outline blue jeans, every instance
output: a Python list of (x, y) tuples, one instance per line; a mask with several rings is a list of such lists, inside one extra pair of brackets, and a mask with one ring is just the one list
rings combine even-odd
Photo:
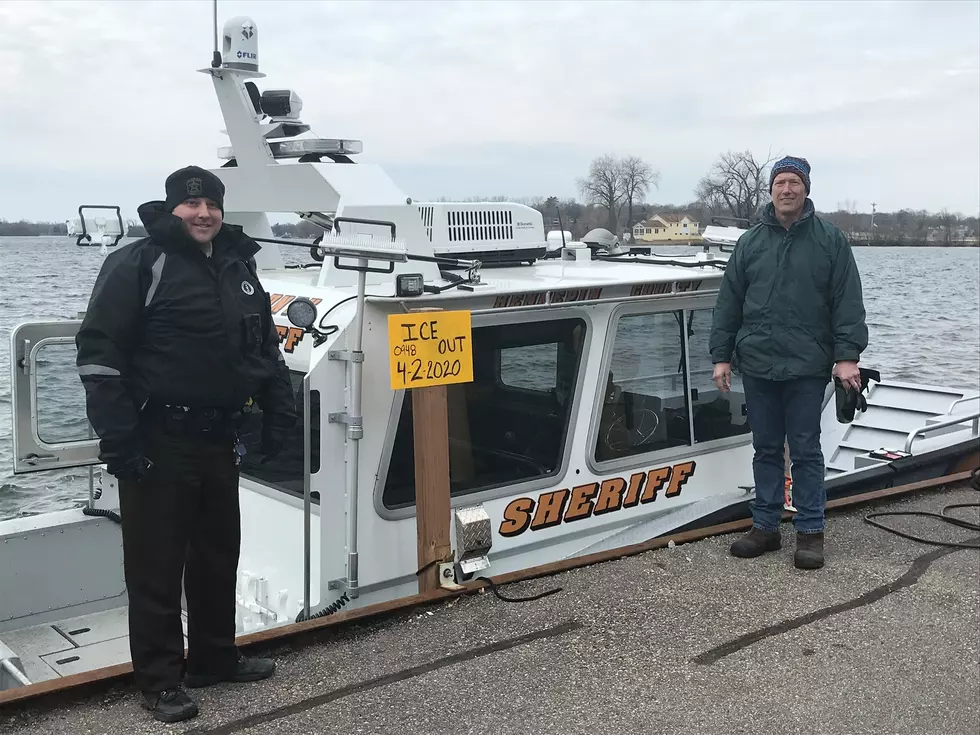
[(820, 439), (820, 420), (827, 379), (817, 378), (802, 378), (785, 381), (774, 381), (742, 376), (746, 398), (747, 416), (753, 435), (754, 456), (753, 465), (756, 498), (751, 504), (754, 527), (766, 531), (773, 531), (779, 528), (783, 510), (785, 469), (784, 444), (787, 439), (792, 463), (793, 503), (798, 512), (793, 519), (797, 531), (803, 533), (823, 533), (826, 496), (824, 483), (825, 468)]

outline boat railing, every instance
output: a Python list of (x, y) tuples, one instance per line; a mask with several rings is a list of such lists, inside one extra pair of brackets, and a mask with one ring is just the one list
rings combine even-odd
[(6, 689), (21, 687), (31, 686), (33, 682), (27, 678), (23, 671), (19, 668), (20, 660), (16, 653), (0, 642), (0, 692)]
[(973, 420), (972, 427), (972, 434), (975, 436), (980, 435), (980, 409), (966, 414), (961, 414), (919, 427), (908, 434), (905, 444), (904, 451), (910, 454), (912, 445), (915, 439), (937, 430), (955, 426), (971, 419)]
[(967, 396), (959, 398), (953, 401), (950, 405), (947, 411), (947, 415), (952, 415), (954, 408), (961, 403), (972, 401), (980, 401), (980, 395), (976, 396)]
[[(749, 229), (752, 225), (751, 220), (746, 218), (723, 216), (712, 216), (708, 224), (725, 227), (729, 227), (728, 222), (734, 222), (736, 227), (740, 229)], [(739, 227), (739, 224), (744, 224), (744, 227)]]
[[(671, 379), (671, 389), (676, 389), (678, 380), (683, 380), (684, 376), (684, 372), (665, 372), (665, 373), (645, 375), (619, 379), (614, 382), (621, 386), (656, 380)], [(713, 368), (709, 369), (697, 370), (690, 371), (690, 376), (713, 374)]]

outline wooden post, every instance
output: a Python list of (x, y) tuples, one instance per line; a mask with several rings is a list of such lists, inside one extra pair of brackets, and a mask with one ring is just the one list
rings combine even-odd
[(412, 403), (414, 447), (418, 573), (419, 593), (441, 589), (438, 563), (451, 560), (452, 551), (450, 536), (451, 508), (448, 399), (447, 384), (473, 382), (472, 336), (470, 311), (460, 310), (446, 312), (439, 308), (423, 307), (409, 312), (388, 315), (389, 363), (392, 390), (410, 390)]
[(450, 481), (447, 390), (446, 384), (411, 389), (412, 399), (415, 470), (418, 569), (431, 565), (418, 577), (419, 592), (423, 593), (440, 588), (438, 562), (448, 559), (451, 552), (450, 531)]

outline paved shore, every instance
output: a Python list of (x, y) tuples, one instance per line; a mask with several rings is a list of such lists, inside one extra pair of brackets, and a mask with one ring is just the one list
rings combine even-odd
[[(927, 546), (869, 526), (862, 519), (871, 510), (939, 510), (946, 504), (980, 502), (980, 493), (963, 486), (830, 515), (825, 568), (809, 573), (792, 567), (794, 538), (791, 526), (783, 524), (783, 550), (757, 560), (738, 560), (727, 553), (734, 536), (717, 537), (508, 586), (500, 591), (507, 596), (530, 595), (561, 587), (559, 593), (528, 603), (504, 603), (489, 591), (324, 633), (299, 649), (283, 643), (264, 649), (280, 667), (273, 679), (249, 685), (224, 685), (190, 692), (202, 704), (199, 718), (170, 726), (155, 722), (139, 706), (131, 683), (102, 687), (97, 694), (15, 705), (0, 713), (3, 735), (183, 733), (254, 735), (259, 733), (474, 734), (698, 735), (744, 733), (896, 733), (974, 735), (980, 731), (980, 550)], [(883, 519), (892, 526), (942, 541), (975, 539), (978, 534), (920, 517)], [(975, 509), (952, 512), (976, 522)]]

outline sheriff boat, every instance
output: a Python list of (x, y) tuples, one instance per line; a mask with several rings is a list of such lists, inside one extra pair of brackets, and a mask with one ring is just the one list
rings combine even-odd
[[(451, 554), (438, 568), (447, 584), (615, 548), (683, 529), (746, 515), (752, 494), (751, 437), (739, 380), (726, 395), (715, 390), (707, 342), (717, 290), (729, 251), (741, 231), (733, 227), (709, 227), (705, 250), (681, 257), (631, 252), (602, 230), (573, 243), (562, 232), (549, 239), (538, 211), (512, 203), (416, 203), (376, 165), (354, 163), (361, 142), (317, 137), (300, 118), (302, 102), (293, 90), (260, 90), (258, 31), (252, 19), (237, 16), (224, 24), (222, 48), (204, 73), (213, 85), (231, 144), (218, 152), (224, 164), (214, 170), (227, 186), (225, 219), (264, 242), (256, 260), (272, 306), (303, 419), (282, 456), (265, 465), (244, 458), (241, 483), (242, 539), (237, 630), (245, 633), (415, 594), (419, 590), (413, 391), (439, 382), (447, 385)], [(77, 318), (23, 322), (11, 334), (14, 472), (24, 473), (85, 466), (93, 468), (89, 499), (84, 507), (0, 522), (0, 688), (21, 687), (129, 661), (117, 483), (98, 465), (97, 444), (84, 417), (84, 394), (73, 363)], [(822, 425), (829, 497), (939, 476), (978, 451), (978, 392), (969, 389), (892, 382), (885, 377), (867, 388), (868, 409), (846, 425), (838, 421), (829, 385)], [(268, 215), (287, 211), (326, 228), (314, 244), (274, 239)], [(78, 231), (115, 238), (111, 216)]]

